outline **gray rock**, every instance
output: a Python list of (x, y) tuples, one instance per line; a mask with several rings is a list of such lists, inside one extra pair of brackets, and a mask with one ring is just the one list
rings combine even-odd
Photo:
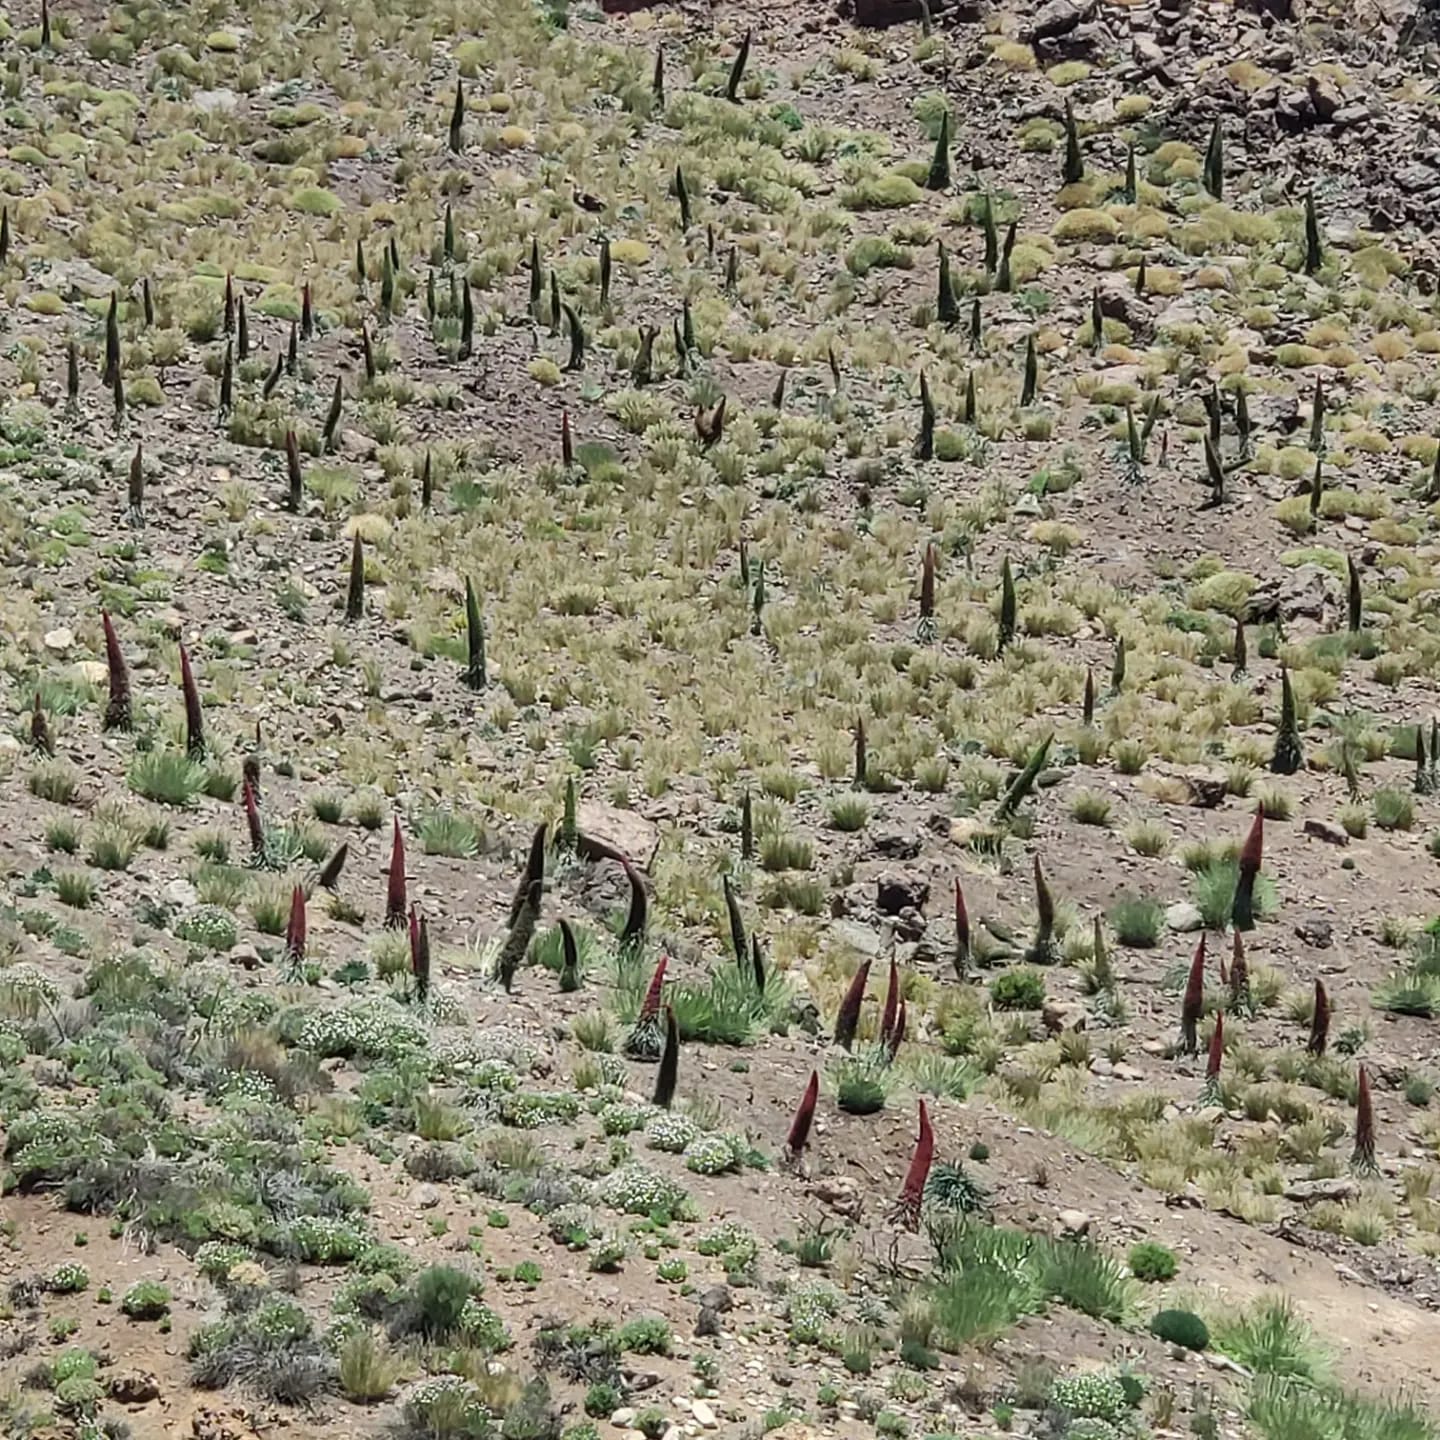
[(1036, 11), (1031, 23), (1022, 29), (1021, 38), (1028, 43), (1060, 37), (1067, 34), (1092, 17), (1095, 12), (1094, 0), (1090, 0), (1086, 3), (1078, 3), (1074, 0), (1049, 0)]
[(875, 854), (886, 859), (905, 860), (916, 858), (921, 852), (921, 839), (912, 832), (890, 830), (877, 833), (872, 842), (872, 847)]
[(1084, 1005), (1077, 1002), (1068, 1002), (1052, 999), (1046, 1001), (1042, 1010), (1042, 1020), (1048, 1032), (1055, 1033), (1079, 1031), (1086, 1029), (1087, 1017)]
[(1204, 923), (1203, 916), (1197, 907), (1188, 902), (1178, 902), (1168, 907), (1165, 913), (1166, 927), (1174, 933), (1190, 933), (1200, 930)]
[(869, 958), (879, 957), (882, 946), (882, 938), (875, 928), (847, 919), (840, 919), (832, 922), (828, 933), (832, 940)]
[(730, 1311), (733, 1307), (733, 1300), (729, 1286), (721, 1284), (710, 1287), (698, 1297), (698, 1303), (703, 1307), (709, 1308), (721, 1313)]
[(902, 872), (886, 872), (879, 877), (876, 883), (876, 903), (882, 914), (897, 916), (906, 909), (922, 911), (928, 900), (930, 891), (929, 882), (922, 877)]
[(1329, 948), (1333, 940), (1333, 925), (1325, 916), (1309, 915), (1296, 922), (1295, 933), (1304, 943), (1314, 948)]
[(1307, 1204), (1325, 1201), (1344, 1201), (1359, 1193), (1359, 1183), (1354, 1179), (1347, 1176), (1310, 1180), (1299, 1180), (1291, 1183), (1284, 1191), (1285, 1198), (1300, 1203)]

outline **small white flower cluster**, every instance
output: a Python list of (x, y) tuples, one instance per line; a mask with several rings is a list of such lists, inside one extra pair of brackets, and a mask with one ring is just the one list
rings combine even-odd
[(252, 1259), (252, 1252), (244, 1245), (227, 1241), (208, 1241), (201, 1244), (195, 1252), (195, 1263), (201, 1274), (213, 1280), (224, 1280), (236, 1266)]
[(699, 1174), (714, 1176), (736, 1168), (739, 1161), (735, 1146), (730, 1138), (718, 1133), (710, 1133), (696, 1136), (685, 1149), (684, 1153), (687, 1169)]
[(1095, 1419), (1113, 1423), (1123, 1418), (1131, 1407), (1121, 1382), (1114, 1376), (1091, 1371), (1059, 1377), (1053, 1384), (1051, 1399), (1055, 1406), (1078, 1418)]
[(522, 1031), (511, 1025), (500, 1024), (482, 1029), (469, 1038), (476, 1057), (503, 1061), (518, 1072), (529, 1073), (540, 1056), (532, 1039), (526, 1037)]
[(655, 1115), (645, 1125), (646, 1140), (649, 1147), (663, 1152), (681, 1154), (700, 1134), (700, 1127), (686, 1116), (663, 1110)]
[(753, 1253), (757, 1247), (755, 1239), (749, 1230), (737, 1221), (727, 1220), (714, 1227), (701, 1236), (697, 1244), (698, 1253), (705, 1256), (717, 1256), (747, 1250)]
[(506, 1094), (499, 1104), (499, 1117), (504, 1124), (521, 1129), (535, 1129), (551, 1123), (570, 1123), (579, 1113), (580, 1103), (577, 1097), (565, 1091), (525, 1091)]
[(60, 998), (59, 986), (38, 967), (28, 962), (19, 962), (6, 967), (0, 973), (0, 984), (7, 992), (18, 1000), (28, 997), (32, 997), (53, 1003)]
[(1115, 1423), (1097, 1417), (1085, 1416), (1076, 1416), (1070, 1422), (1065, 1432), (1066, 1440), (1124, 1440), (1124, 1432)]
[(229, 950), (236, 944), (238, 933), (234, 917), (220, 906), (204, 904), (190, 908), (175, 922), (174, 933), (178, 938), (217, 951)]
[(265, 1074), (254, 1071), (236, 1071), (228, 1073), (223, 1086), (223, 1095), (226, 1100), (248, 1100), (267, 1103), (277, 1098), (273, 1080)]
[(651, 1107), (642, 1103), (615, 1099), (603, 1105), (597, 1116), (603, 1133), (608, 1136), (626, 1135), (646, 1125), (651, 1113)]
[(405, 1410), (416, 1417), (422, 1424), (428, 1424), (431, 1412), (443, 1403), (446, 1423), (453, 1423), (457, 1411), (463, 1411), (465, 1417), (484, 1413), (484, 1404), (478, 1388), (471, 1382), (457, 1375), (445, 1374), (426, 1378), (415, 1385), (405, 1397)]
[(85, 1290), (89, 1283), (89, 1272), (85, 1266), (76, 1262), (68, 1262), (60, 1265), (49, 1275), (45, 1283), (45, 1289), (55, 1293), (72, 1293)]
[(368, 999), (343, 1007), (317, 1007), (306, 1016), (297, 1039), (300, 1047), (322, 1057), (361, 1055), (381, 1059), (392, 1059), (424, 1049), (428, 1038), (425, 1029), (413, 1015), (391, 1000)]
[(301, 1307), (292, 1301), (276, 1298), (265, 1303), (256, 1310), (250, 1323), (251, 1328), (273, 1341), (284, 1342), (302, 1339), (310, 1333), (311, 1322)]
[(839, 1307), (838, 1297), (826, 1287), (813, 1286), (795, 1290), (788, 1299), (786, 1317), (789, 1323), (789, 1338), (795, 1344), (820, 1344), (829, 1331), (829, 1323)]
[(688, 1200), (688, 1194), (677, 1182), (641, 1164), (636, 1163), (620, 1167), (602, 1180), (599, 1189), (600, 1200), (612, 1208), (628, 1214), (647, 1215), (656, 1210), (674, 1211)]
[(287, 1229), (288, 1238), (298, 1251), (301, 1258), (312, 1263), (344, 1262), (354, 1259), (366, 1249), (370, 1242), (369, 1236), (361, 1226), (345, 1220), (327, 1216), (301, 1216), (291, 1221)]
[(518, 1088), (520, 1081), (514, 1069), (505, 1059), (496, 1057), (478, 1035), (450, 1035), (438, 1040), (432, 1051), (436, 1072), (460, 1080), (477, 1089), (510, 1090)]
[(472, 1295), (465, 1302), (460, 1315), (459, 1328), (471, 1344), (493, 1353), (499, 1353), (509, 1349), (513, 1341), (503, 1322), (495, 1312)]

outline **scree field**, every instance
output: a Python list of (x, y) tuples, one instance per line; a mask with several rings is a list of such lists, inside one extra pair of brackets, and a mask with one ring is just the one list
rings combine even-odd
[(752, 4), (574, 0), (17, 0), (0, 17), (0, 1435), (6, 1440), (1271, 1440), (1440, 1440), (1440, 259), (1440, 93), (1429, 17), (1409, 0), (1243, 0), (752, 0)]

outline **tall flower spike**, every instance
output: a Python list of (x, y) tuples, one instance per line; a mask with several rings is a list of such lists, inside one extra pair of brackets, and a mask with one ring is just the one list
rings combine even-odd
[(129, 731), (133, 724), (132, 700), (128, 670), (115, 628), (108, 612), (102, 610), (102, 624), (104, 632), (108, 681), (108, 700), (103, 722), (103, 729)]
[(661, 1055), (652, 1102), (656, 1106), (663, 1109), (669, 1109), (674, 1097), (677, 1084), (680, 1041), (678, 1027), (673, 1007), (667, 1004), (664, 1008), (665, 1031), (664, 1046)]
[(252, 854), (257, 857), (263, 853), (265, 846), (264, 830), (255, 789), (249, 777), (243, 780), (242, 797)]
[(1362, 1064), (1359, 1068), (1355, 1128), (1355, 1139), (1351, 1162), (1352, 1169), (1363, 1174), (1377, 1173), (1375, 1132), (1371, 1091), (1366, 1068)]
[(307, 933), (306, 902), (304, 888), (297, 884), (292, 891), (291, 904), (285, 938), (285, 956), (288, 964), (297, 968), (303, 964), (305, 957)]
[(1319, 1058), (1326, 1053), (1331, 1015), (1331, 1007), (1328, 995), (1322, 982), (1317, 979), (1314, 985), (1314, 995), (1310, 1035), (1307, 1042), (1307, 1052)]
[(971, 955), (971, 928), (960, 879), (957, 875), (954, 881), (954, 898), (956, 938), (955, 942), (954, 965), (958, 979), (963, 981), (967, 978)]
[(639, 1015), (641, 1022), (652, 1018), (659, 1012), (668, 961), (668, 956), (662, 953), (658, 961), (645, 995)]
[(907, 1020), (907, 1007), (903, 996), (900, 1001), (895, 1021), (886, 1041), (885, 1046), (888, 1061), (892, 1063), (897, 1056), (905, 1035)]
[(1263, 809), (1257, 808), (1252, 824), (1239, 856), (1237, 883), (1233, 903), (1231, 920), (1235, 931), (1247, 931), (1254, 929), (1254, 886), (1263, 862)]
[(1207, 1103), (1214, 1103), (1219, 1097), (1219, 1078), (1222, 1064), (1224, 1044), (1224, 1012), (1216, 1012), (1215, 1024), (1208, 1048), (1205, 1085), (1203, 1093)]
[(834, 1042), (846, 1050), (850, 1049), (856, 1035), (866, 987), (868, 981), (871, 962), (867, 959), (858, 968), (845, 994), (837, 1015), (834, 1032)]
[(1193, 956), (1188, 979), (1182, 1002), (1181, 1025), (1181, 1041), (1183, 1054), (1193, 1055), (1198, 1052), (1198, 1025), (1203, 1013), (1204, 981), (1206, 954), (1206, 938), (1203, 931)]
[(786, 1150), (791, 1161), (798, 1160), (805, 1148), (809, 1138), (819, 1093), (819, 1071), (813, 1070), (794, 1115), (786, 1140)]
[(387, 874), (387, 900), (385, 924), (387, 928), (398, 929), (405, 924), (407, 895), (405, 850), (400, 821), (397, 814), (393, 819), (391, 856)]
[(737, 965), (743, 966), (748, 958), (749, 949), (742, 916), (733, 884), (728, 873), (722, 877), (722, 888), (730, 931), (731, 945)]
[(30, 726), (31, 742), (35, 749), (48, 757), (54, 757), (54, 743), (43, 707), (41, 693), (37, 690), (34, 695)]
[(578, 943), (573, 928), (566, 919), (561, 918), (558, 923), (561, 934), (562, 948), (562, 964), (559, 980), (559, 988), (564, 993), (572, 993), (580, 988), (579, 959)]
[(899, 1004), (899, 979), (897, 963), (892, 956), (890, 961), (886, 996), (882, 1012), (880, 1031), (880, 1038), (882, 1045), (888, 1046), (897, 1019)]
[(620, 940), (621, 949), (643, 945), (648, 923), (648, 900), (643, 881), (633, 865), (627, 860), (621, 859), (630, 888), (630, 903)]
[(911, 1229), (918, 1228), (925, 1189), (934, 1155), (934, 1136), (925, 1100), (919, 1100), (919, 1132), (915, 1149), (894, 1214), (897, 1221)]
[(1232, 954), (1229, 977), (1230, 997), (1230, 1008), (1232, 1012), (1249, 1009), (1251, 1001), (1249, 973), (1244, 943), (1241, 932), (1237, 930), (1233, 933), (1232, 944)]
[(182, 641), (179, 648), (182, 686), (186, 723), (186, 753), (193, 758), (202, 758), (206, 750), (201, 703), (187, 649)]

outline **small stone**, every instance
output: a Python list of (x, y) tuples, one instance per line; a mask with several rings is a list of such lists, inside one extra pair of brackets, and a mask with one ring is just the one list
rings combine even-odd
[(1182, 901), (1171, 905), (1165, 912), (1166, 928), (1177, 933), (1188, 933), (1198, 931), (1203, 928), (1204, 920), (1198, 908), (1191, 903)]
[(1086, 1028), (1087, 1014), (1083, 1004), (1050, 999), (1045, 1002), (1042, 1012), (1042, 1018), (1046, 1029), (1051, 1033), (1082, 1031)]
[(1055, 1218), (1053, 1233), (1059, 1238), (1082, 1238), (1087, 1234), (1092, 1223), (1091, 1217), (1083, 1211), (1072, 1209), (1067, 1209), (1059, 1212)]
[(69, 650), (74, 644), (74, 637), (71, 630), (63, 626), (46, 633), (44, 637), (45, 648), (57, 654), (62, 654)]
[(199, 903), (198, 891), (191, 881), (183, 877), (178, 877), (166, 883), (162, 892), (164, 900), (169, 904), (185, 908), (189, 908)]
[(1295, 924), (1295, 934), (1307, 945), (1319, 949), (1329, 948), (1333, 940), (1333, 926), (1327, 917), (1312, 915), (1303, 917)]
[(718, 1427), (718, 1420), (709, 1404), (704, 1399), (696, 1399), (692, 1406), (692, 1415), (697, 1422), (707, 1429), (713, 1429)]
[(882, 938), (879, 932), (872, 927), (846, 919), (839, 919), (830, 924), (828, 933), (831, 940), (869, 958), (879, 957), (882, 946)]
[(610, 1423), (618, 1428), (627, 1428), (633, 1423), (636, 1413), (635, 1407), (626, 1406), (613, 1411), (609, 1417)]
[(722, 1284), (718, 1284), (709, 1288), (698, 1297), (698, 1303), (703, 1307), (709, 1308), (721, 1313), (727, 1312), (733, 1308), (733, 1300), (729, 1287)]
[(929, 898), (930, 889), (929, 882), (922, 877), (900, 872), (886, 872), (879, 877), (876, 883), (876, 903), (882, 914), (897, 916), (904, 910), (922, 911)]
[(122, 1405), (143, 1405), (157, 1399), (160, 1393), (159, 1381), (151, 1372), (138, 1369), (124, 1369), (116, 1372), (107, 1378), (106, 1389), (111, 1399)]
[(1300, 1203), (1306, 1204), (1324, 1201), (1345, 1201), (1359, 1193), (1359, 1185), (1353, 1178), (1341, 1176), (1314, 1180), (1299, 1180), (1291, 1183), (1284, 1191), (1285, 1198)]
[(95, 660), (82, 660), (76, 662), (73, 668), (77, 678), (88, 684), (95, 685), (104, 685), (108, 680), (108, 668), (103, 662)]
[(426, 1182), (422, 1182), (411, 1189), (408, 1198), (408, 1204), (415, 1209), (432, 1209), (439, 1205), (442, 1198), (441, 1190), (433, 1184)]
[(912, 832), (897, 830), (887, 830), (879, 833), (873, 839), (872, 846), (874, 853), (884, 858), (895, 860), (906, 860), (915, 858), (921, 853), (921, 838)]

